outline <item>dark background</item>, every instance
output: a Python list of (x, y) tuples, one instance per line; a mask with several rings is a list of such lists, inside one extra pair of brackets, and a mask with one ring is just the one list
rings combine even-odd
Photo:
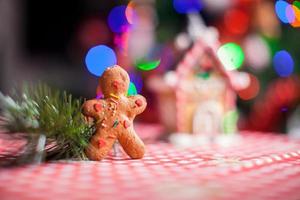
[[(0, 0), (0, 90), (6, 94), (15, 86), (21, 85), (25, 82), (35, 82), (42, 81), (54, 87), (69, 91), (76, 96), (91, 98), (95, 96), (95, 90), (97, 83), (97, 77), (91, 75), (87, 70), (84, 64), (84, 57), (88, 49), (97, 44), (104, 44), (113, 47), (114, 34), (108, 28), (106, 20), (110, 10), (117, 5), (126, 5), (129, 1), (83, 0), (62, 1), (58, 0), (47, 1), (31, 0)], [(155, 3), (155, 9), (158, 20), (155, 28), (157, 44), (161, 45), (172, 44), (177, 34), (186, 30), (187, 21), (186, 16), (176, 13), (173, 8), (171, 0), (162, 0), (154, 1), (148, 0), (148, 2)], [(289, 25), (279, 24), (281, 32), (280, 36), (276, 38), (266, 38), (255, 25), (255, 18), (253, 14), (249, 14), (251, 22), (247, 34), (254, 33), (262, 35), (268, 43), (272, 57), (277, 50), (284, 49), (288, 50), (294, 58), (295, 63), (294, 76), (298, 78), (299, 71), (300, 39), (299, 28), (294, 28)], [(238, 99), (238, 106), (246, 120), (252, 116), (257, 117), (253, 112), (256, 102), (263, 102), (269, 86), (276, 80), (287, 80), (278, 77), (274, 71), (271, 62), (269, 67), (259, 73), (244, 65), (243, 70), (255, 74), (260, 81), (261, 89), (257, 97), (248, 101)], [(287, 132), (286, 124), (290, 116), (299, 105), (298, 100), (287, 106), (287, 110), (279, 108), (272, 115), (278, 116), (279, 120), (274, 124), (269, 126), (264, 130), (269, 131)], [(224, 11), (216, 14), (204, 9), (201, 14), (207, 24), (217, 27), (223, 36), (223, 42), (227, 42), (228, 35), (223, 28)], [(253, 13), (264, 2), (276, 2), (266, 0), (259, 1), (239, 0), (237, 7), (249, 13)], [(88, 23), (99, 25), (97, 34), (87, 27)], [(171, 69), (175, 68), (176, 64), (184, 54), (180, 53), (175, 57)], [(231, 40), (238, 42), (242, 40), (243, 36), (230, 35)], [(145, 87), (141, 93), (149, 95), (151, 103), (151, 94)], [(91, 38), (90, 42), (83, 42), (83, 38)], [(248, 123), (247, 128), (256, 127), (252, 124)], [(272, 95), (286, 96), (282, 93)], [(254, 2), (262, 2), (254, 6)]]

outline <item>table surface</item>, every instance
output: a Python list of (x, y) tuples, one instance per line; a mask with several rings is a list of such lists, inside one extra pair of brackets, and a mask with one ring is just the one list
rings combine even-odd
[(132, 160), (125, 156), (115, 157), (109, 157), (99, 162), (88, 161), (76, 162), (64, 161), (4, 169), (0, 169), (0, 199), (99, 199), (103, 200), (116, 199), (178, 199), (182, 200), (203, 199), (226, 199), (230, 200), (239, 199), (272, 199), (300, 200), (300, 141), (290, 140), (285, 136), (268, 134), (250, 133), (241, 133), (241, 139), (230, 146), (210, 145), (183, 149), (177, 148), (170, 144), (157, 142), (147, 145), (147, 153), (142, 160)]

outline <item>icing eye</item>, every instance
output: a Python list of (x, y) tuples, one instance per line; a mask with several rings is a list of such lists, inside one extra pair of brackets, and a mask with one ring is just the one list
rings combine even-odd
[(143, 104), (142, 100), (138, 99), (135, 101), (135, 104), (139, 107), (141, 107)]

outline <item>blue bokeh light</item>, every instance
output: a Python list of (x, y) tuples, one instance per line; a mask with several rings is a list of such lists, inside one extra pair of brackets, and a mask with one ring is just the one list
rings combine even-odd
[(85, 63), (89, 72), (97, 76), (101, 76), (102, 74), (106, 69), (107, 68), (116, 64), (117, 63), (117, 59), (114, 51), (110, 48), (104, 45), (97, 45), (99, 46), (92, 47), (88, 52), (85, 58)]
[(110, 12), (108, 18), (108, 24), (111, 30), (115, 33), (120, 33), (124, 32), (129, 25), (129, 23), (126, 16), (126, 6), (115, 6)]
[(287, 23), (285, 24), (292, 23), (295, 19), (295, 15), (293, 10), (291, 6), (288, 2), (281, 0), (280, 0), (275, 3), (275, 11), (277, 16), (280, 20), (283, 23)]
[(136, 88), (138, 93), (141, 93), (143, 86), (143, 80), (140, 74), (136, 72), (131, 72), (129, 73), (130, 79), (130, 81), (135, 84)]
[(293, 73), (294, 67), (294, 63), (293, 59), (290, 54), (286, 51), (285, 50), (281, 50), (276, 53), (273, 59), (273, 63), (275, 71), (279, 76), (283, 77), (287, 77)]
[(203, 3), (202, 5), (201, 0), (173, 0), (173, 6), (176, 11), (177, 12), (181, 14), (191, 13), (194, 12), (198, 12), (202, 10), (203, 6)]

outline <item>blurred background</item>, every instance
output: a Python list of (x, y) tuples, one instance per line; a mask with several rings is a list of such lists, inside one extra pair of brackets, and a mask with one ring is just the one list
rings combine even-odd
[[(98, 0), (77, 0), (67, 1), (55, 0), (49, 1), (27, 0), (0, 0), (0, 90), (7, 94), (14, 86), (22, 84), (26, 81), (35, 83), (41, 81), (59, 89), (66, 90), (78, 97), (91, 98), (96, 97), (97, 75), (91, 69), (86, 66), (87, 52), (92, 48), (98, 45), (105, 45), (113, 50), (117, 59), (117, 63), (128, 71), (138, 93), (143, 94), (147, 98), (149, 105), (147, 109), (138, 120), (149, 123), (160, 123), (159, 115), (170, 115), (166, 113), (160, 113), (158, 103), (160, 96), (151, 89), (151, 81), (156, 77), (162, 76), (175, 69), (193, 45), (196, 39), (203, 36), (206, 40), (211, 39), (221, 44), (233, 43), (242, 49), (243, 57), (243, 64), (236, 71), (246, 72), (248, 83), (246, 88), (237, 92), (237, 107), (239, 111), (239, 118), (238, 125), (240, 130), (247, 130), (297, 134), (300, 130), (299, 72), (300, 38), (299, 30), (300, 22), (300, 1), (242, 0), (138, 0), (128, 1), (114, 0), (110, 1)], [(100, 61), (108, 58), (99, 56)]]

